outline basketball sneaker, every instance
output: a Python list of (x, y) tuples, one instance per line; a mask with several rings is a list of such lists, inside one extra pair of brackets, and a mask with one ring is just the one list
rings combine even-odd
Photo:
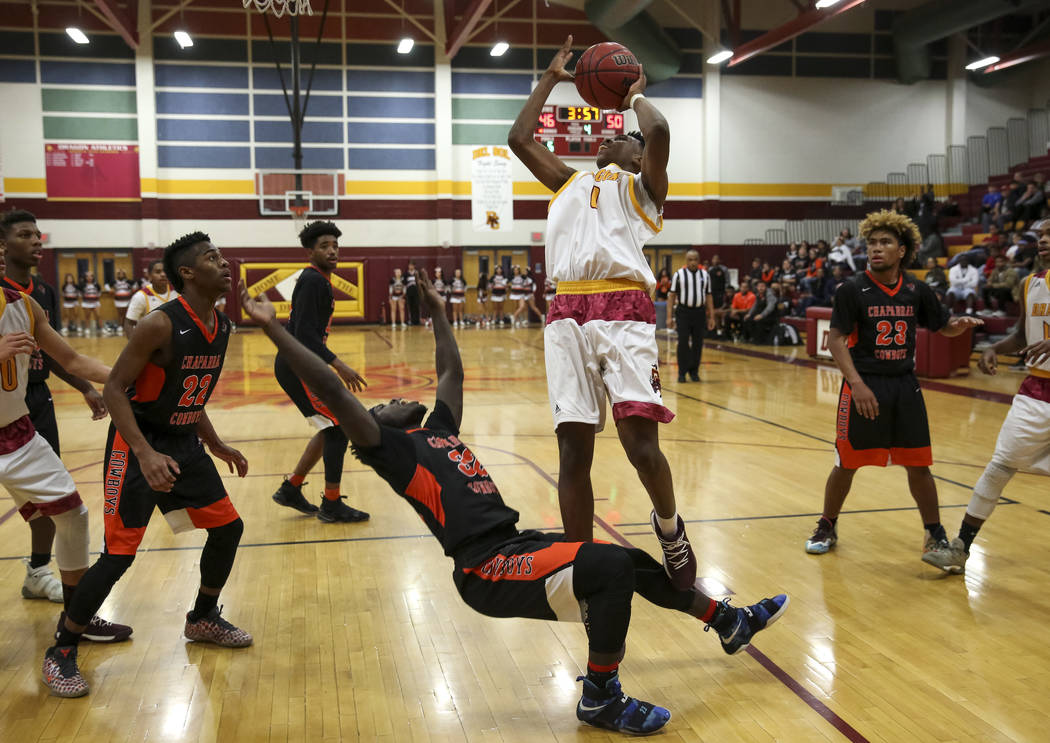
[(30, 567), (30, 562), (28, 558), (23, 558), (26, 568), (26, 576), (21, 591), (23, 597), (27, 599), (47, 599), (56, 603), (63, 603), (63, 594), (61, 581), (55, 576), (49, 566), (45, 565), (35, 568)]
[(837, 530), (836, 526), (826, 519), (822, 517), (818, 522), (817, 526), (810, 538), (806, 542), (805, 549), (807, 553), (814, 554), (824, 554), (831, 550), (835, 545), (837, 541)]
[(673, 586), (679, 590), (689, 590), (696, 582), (697, 562), (691, 546), (685, 532), (685, 524), (679, 515), (677, 519), (677, 528), (675, 534), (670, 538), (665, 538), (659, 528), (655, 511), (651, 511), (651, 525), (658, 538), (663, 554), (663, 562), (664, 568)]
[[(133, 627), (107, 621), (95, 615), (90, 621), (81, 637), (85, 640), (101, 643), (113, 643), (126, 641), (133, 633)], [(59, 638), (59, 632), (63, 629), (66, 612), (62, 611), (58, 620), (55, 633), (55, 639)]]
[(42, 677), (44, 682), (55, 696), (70, 698), (80, 697), (88, 694), (89, 688), (77, 665), (77, 646), (53, 646), (46, 651), (42, 668)]
[(285, 479), (278, 490), (272, 495), (272, 500), (280, 505), (288, 507), (309, 515), (316, 514), (319, 510), (318, 506), (311, 503), (305, 498), (302, 492), (302, 485), (298, 486), (292, 485), (288, 479)]
[(644, 735), (656, 732), (669, 722), (671, 714), (667, 709), (630, 697), (623, 693), (618, 677), (615, 676), (607, 681), (604, 688), (599, 687), (582, 675), (577, 681), (583, 680), (583, 691), (577, 707), (577, 716), (580, 721), (593, 726), (606, 729)]
[(962, 542), (956, 538), (959, 543), (959, 551), (953, 550), (951, 544), (945, 539), (935, 539), (926, 531), (926, 536), (924, 544), (923, 553), (921, 558), (923, 562), (938, 568), (950, 574), (963, 573), (966, 555), (962, 547)]
[(253, 638), (248, 632), (237, 627), (221, 617), (221, 607), (214, 607), (209, 614), (196, 621), (191, 621), (188, 613), (184, 630), (184, 634), (187, 639), (198, 642), (210, 642), (222, 647), (237, 648), (250, 646), (253, 642)]
[(337, 522), (361, 522), (366, 521), (371, 517), (368, 513), (351, 507), (342, 502), (347, 496), (340, 496), (340, 499), (323, 499), (321, 507), (317, 514), (318, 519), (328, 523)]
[(719, 636), (720, 642), (725, 652), (732, 655), (747, 647), (756, 633), (766, 628), (782, 616), (790, 601), (787, 595), (781, 594), (770, 598), (766, 598), (753, 605), (745, 607), (731, 607), (727, 600), (720, 602), (722, 608), (720, 616), (704, 627), (705, 632), (713, 627)]

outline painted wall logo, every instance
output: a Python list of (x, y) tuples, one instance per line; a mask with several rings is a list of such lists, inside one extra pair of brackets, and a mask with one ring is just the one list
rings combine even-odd
[[(246, 262), (239, 265), (241, 283), (247, 284), (249, 294), (253, 297), (265, 292), (273, 303), (279, 319), (288, 319), (291, 309), (291, 299), (295, 284), (306, 264), (295, 262), (256, 263)], [(333, 273), (331, 279), (334, 297), (334, 307), (333, 318), (364, 318), (364, 264), (360, 262), (342, 262)], [(241, 321), (247, 321), (247, 317), (241, 309)]]

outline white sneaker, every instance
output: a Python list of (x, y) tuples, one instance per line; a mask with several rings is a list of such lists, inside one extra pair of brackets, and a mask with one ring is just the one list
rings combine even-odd
[(23, 558), (27, 573), (22, 588), (22, 596), (27, 599), (47, 599), (56, 603), (63, 603), (62, 583), (53, 573), (48, 564), (37, 568), (30, 568), (28, 558)]

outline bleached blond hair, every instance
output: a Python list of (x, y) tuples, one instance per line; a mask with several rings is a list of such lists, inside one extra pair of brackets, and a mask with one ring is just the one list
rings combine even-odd
[(907, 248), (901, 265), (906, 268), (910, 266), (922, 241), (921, 234), (915, 223), (905, 215), (890, 210), (881, 210), (876, 212), (869, 213), (859, 226), (858, 232), (866, 241), (873, 232), (880, 230), (888, 231), (896, 236), (899, 242)]

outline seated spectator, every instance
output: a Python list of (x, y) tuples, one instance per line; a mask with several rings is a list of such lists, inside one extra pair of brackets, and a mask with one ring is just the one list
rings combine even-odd
[(772, 283), (778, 271), (770, 266), (769, 262), (763, 261), (761, 268), (761, 275), (760, 279), (768, 285)]
[(748, 342), (758, 344), (769, 344), (772, 339), (772, 332), (778, 322), (777, 309), (777, 299), (774, 293), (765, 281), (759, 281), (757, 285), (756, 300), (743, 319), (743, 339)]
[(798, 247), (797, 243), (793, 242), (789, 244), (789, 245), (787, 254), (785, 258), (793, 263), (798, 256)]
[(761, 259), (757, 257), (752, 259), (751, 268), (748, 273), (748, 278), (753, 282), (761, 281), (762, 267)]
[(1016, 210), (1016, 218), (1028, 224), (1038, 219), (1042, 214), (1043, 209), (1046, 203), (1046, 193), (1040, 188), (1038, 188), (1036, 183), (1034, 181), (1027, 183), (1025, 190), (1015, 204)]
[(740, 288), (733, 298), (728, 312), (725, 316), (725, 328), (728, 335), (735, 341), (740, 334), (744, 318), (757, 301), (756, 295), (751, 291), (749, 280), (745, 278), (741, 282)]
[(804, 317), (809, 306), (831, 306), (833, 295), (833, 280), (826, 275), (824, 267), (819, 267), (813, 276), (802, 280), (802, 293), (796, 309), (797, 314)]
[(892, 211), (898, 214), (902, 214), (906, 216), (909, 216), (904, 197), (898, 197), (893, 204)]
[(980, 271), (972, 265), (964, 254), (959, 256), (959, 261), (949, 270), (949, 288), (945, 295), (945, 301), (949, 308), (953, 307), (956, 301), (963, 300), (966, 305), (966, 313), (972, 315), (974, 311), (974, 304), (977, 298), (977, 291), (980, 279)]
[(981, 265), (982, 281), (986, 281), (995, 267), (997, 258), (1002, 255), (1002, 250), (997, 246), (994, 245), (989, 248), (989, 256), (985, 262)]
[(1000, 207), (1003, 201), (1003, 195), (997, 187), (989, 184), (987, 193), (982, 197), (980, 218), (983, 232), (988, 232), (990, 226), (998, 220)]
[(1017, 251), (1015, 252), (1012, 264), (1017, 271), (1019, 280), (1022, 280), (1032, 273), (1035, 267), (1035, 262), (1038, 255), (1037, 238), (1034, 232), (1026, 232), (1021, 235)]
[(668, 297), (668, 293), (671, 285), (671, 279), (669, 271), (667, 268), (662, 268), (660, 272), (657, 281), (655, 292), (656, 301), (667, 301)]
[(792, 260), (786, 258), (782, 263), (781, 267), (778, 272), (776, 278), (780, 282), (792, 282), (796, 281), (796, 275), (794, 266)]
[(926, 266), (927, 272), (925, 277), (925, 281), (930, 288), (934, 291), (940, 301), (944, 302), (944, 297), (949, 285), (947, 276), (943, 267), (938, 264), (935, 258), (931, 257), (926, 260)]
[(1008, 264), (1006, 257), (1001, 254), (995, 257), (994, 267), (989, 276), (982, 292), (986, 308), (980, 314), (993, 314), (1000, 317), (1006, 316), (1005, 310), (1007, 303), (1017, 301), (1018, 296), (1019, 280), (1017, 270)]
[(997, 222), (997, 226), (1001, 229), (1009, 227), (1012, 228), (1013, 224), (1019, 219), (1018, 212), (1017, 202), (1025, 192), (1027, 187), (1019, 172), (1014, 175), (1000, 208), (1000, 216)]
[(959, 264), (961, 260), (965, 259), (971, 266), (983, 266), (989, 256), (989, 250), (987, 244), (981, 244), (966, 251), (958, 254), (949, 259), (948, 264), (949, 270)]
[(841, 285), (845, 283), (848, 277), (844, 268), (842, 265), (836, 265), (832, 267), (830, 279), (830, 295), (833, 299), (835, 293)]
[(833, 267), (837, 265), (847, 266), (851, 272), (856, 272), (856, 265), (850, 249), (846, 244), (844, 238), (840, 235), (836, 240), (834, 245), (828, 254), (828, 262)]

